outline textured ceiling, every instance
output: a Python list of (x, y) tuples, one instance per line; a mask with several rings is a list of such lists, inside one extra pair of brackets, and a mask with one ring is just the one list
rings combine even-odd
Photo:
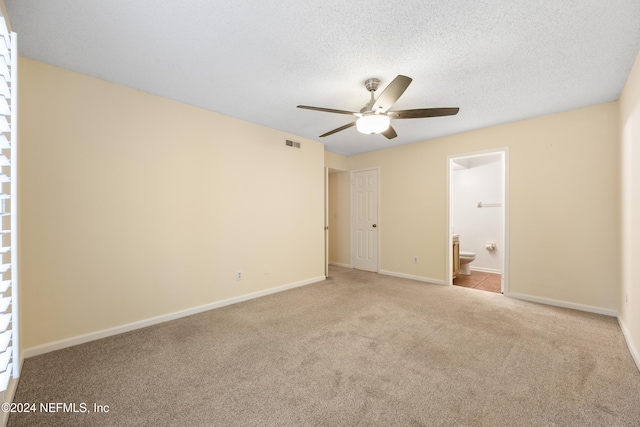
[[(155, 0), (5, 0), (9, 16), (23, 56), (325, 143), (326, 150), (348, 155), (410, 143), (532, 117), (617, 100), (640, 47), (640, 1), (636, 0), (451, 0), (360, 1), (316, 0), (161, 1)], [(354, 127), (321, 139), (317, 136), (352, 120), (349, 116), (297, 109), (298, 104), (358, 111), (370, 98), (362, 82), (371, 77), (379, 77), (383, 89), (398, 73), (413, 77), (413, 82), (393, 108), (461, 107), (458, 116), (392, 121), (399, 136), (389, 141), (381, 135), (360, 135)]]

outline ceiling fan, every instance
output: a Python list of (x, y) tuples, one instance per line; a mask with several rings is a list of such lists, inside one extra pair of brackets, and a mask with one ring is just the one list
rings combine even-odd
[(454, 115), (458, 113), (459, 108), (427, 108), (391, 111), (390, 109), (404, 92), (412, 81), (408, 76), (398, 75), (382, 92), (378, 98), (374, 99), (374, 92), (379, 88), (380, 80), (376, 78), (367, 79), (364, 84), (371, 95), (371, 99), (367, 103), (359, 112), (348, 111), (302, 105), (298, 105), (297, 108), (357, 116), (359, 119), (320, 135), (320, 137), (328, 136), (349, 128), (355, 125), (358, 131), (365, 134), (382, 134), (390, 140), (398, 135), (390, 124), (390, 119), (404, 119), (433, 117)]

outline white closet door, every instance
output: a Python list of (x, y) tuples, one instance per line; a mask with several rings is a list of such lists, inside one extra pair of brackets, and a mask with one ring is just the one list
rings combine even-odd
[(352, 174), (352, 263), (354, 268), (364, 270), (378, 272), (378, 170), (370, 170), (354, 172)]

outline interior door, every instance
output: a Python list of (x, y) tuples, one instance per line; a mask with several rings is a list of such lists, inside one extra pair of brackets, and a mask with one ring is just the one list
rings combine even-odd
[(378, 272), (378, 169), (352, 172), (352, 191), (351, 195), (352, 203), (352, 264), (354, 268), (364, 270)]

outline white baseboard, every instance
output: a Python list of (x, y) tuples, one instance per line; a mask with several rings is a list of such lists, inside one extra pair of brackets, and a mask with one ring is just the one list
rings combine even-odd
[(383, 270), (379, 270), (379, 274), (414, 280), (424, 282), (441, 285), (445, 285), (447, 284), (445, 280), (436, 279), (420, 276), (411, 275), (407, 274)]
[(495, 274), (502, 274), (502, 271), (499, 269), (495, 269), (480, 267), (470, 267), (470, 270), (475, 271), (490, 273)]
[(171, 313), (123, 325), (66, 339), (33, 347), (25, 349), (23, 352), (25, 358), (32, 357), (65, 348), (123, 333), (165, 322), (226, 306), (249, 300), (298, 287), (307, 285), (325, 280), (325, 276), (317, 277), (289, 284), (231, 298), (176, 312)]
[(613, 317), (617, 317), (617, 311), (615, 310), (608, 309), (580, 304), (557, 300), (553, 299), (545, 298), (522, 294), (508, 292), (503, 295), (505, 295), (512, 298), (559, 307), (568, 308), (588, 312), (605, 315)]
[(341, 267), (348, 268), (353, 268), (351, 264), (338, 263), (334, 262), (329, 262), (329, 265)]
[(635, 363), (640, 372), (640, 348), (636, 347), (631, 338), (631, 335), (628, 330), (625, 323), (619, 315), (618, 318), (618, 322), (622, 331), (624, 337), (628, 348)]

